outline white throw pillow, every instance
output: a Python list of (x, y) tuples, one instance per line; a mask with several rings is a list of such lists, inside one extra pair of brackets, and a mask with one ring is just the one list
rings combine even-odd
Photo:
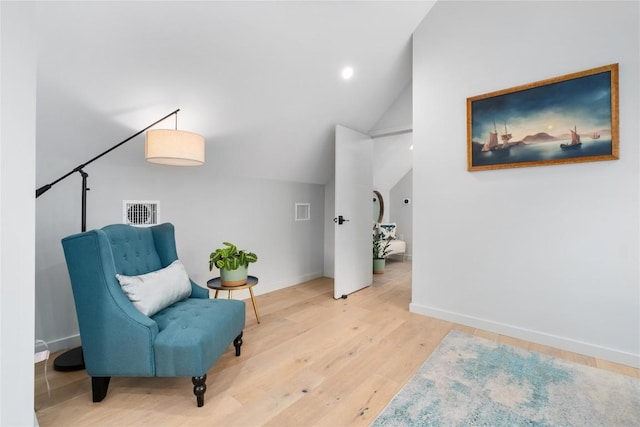
[(174, 303), (190, 296), (192, 291), (190, 281), (186, 270), (180, 261), (176, 260), (165, 268), (139, 276), (127, 276), (116, 274), (123, 291), (138, 310), (147, 316), (151, 316), (163, 309)]

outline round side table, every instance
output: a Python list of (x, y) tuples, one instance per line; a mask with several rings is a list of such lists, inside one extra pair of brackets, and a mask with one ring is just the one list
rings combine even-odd
[(223, 286), (219, 277), (214, 278), (207, 281), (207, 287), (211, 289), (215, 290), (215, 294), (214, 298), (218, 298), (219, 291), (228, 291), (228, 299), (231, 299), (232, 292), (238, 290), (248, 289), (250, 293), (252, 303), (256, 317), (257, 323), (260, 323), (260, 319), (254, 295), (252, 288), (258, 284), (258, 278), (254, 276), (248, 276), (246, 284), (238, 286), (229, 287), (227, 286)]

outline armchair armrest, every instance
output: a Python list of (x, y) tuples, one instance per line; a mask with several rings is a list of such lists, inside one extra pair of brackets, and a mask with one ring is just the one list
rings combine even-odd
[(205, 289), (197, 284), (192, 280), (191, 281), (192, 291), (191, 298), (202, 298), (206, 299), (210, 297), (208, 288)]

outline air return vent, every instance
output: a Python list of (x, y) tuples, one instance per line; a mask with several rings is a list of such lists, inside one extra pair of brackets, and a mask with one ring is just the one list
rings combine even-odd
[(310, 220), (310, 204), (308, 203), (296, 203), (295, 206), (295, 220), (298, 221), (305, 221)]
[(159, 224), (159, 201), (137, 200), (123, 200), (123, 223), (138, 226), (150, 226)]

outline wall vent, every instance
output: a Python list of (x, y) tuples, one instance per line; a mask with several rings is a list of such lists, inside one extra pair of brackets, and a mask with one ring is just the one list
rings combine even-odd
[(135, 226), (150, 226), (159, 224), (159, 201), (139, 200), (123, 200), (123, 223)]
[(298, 221), (305, 221), (310, 220), (310, 203), (296, 203), (295, 206), (295, 220)]

